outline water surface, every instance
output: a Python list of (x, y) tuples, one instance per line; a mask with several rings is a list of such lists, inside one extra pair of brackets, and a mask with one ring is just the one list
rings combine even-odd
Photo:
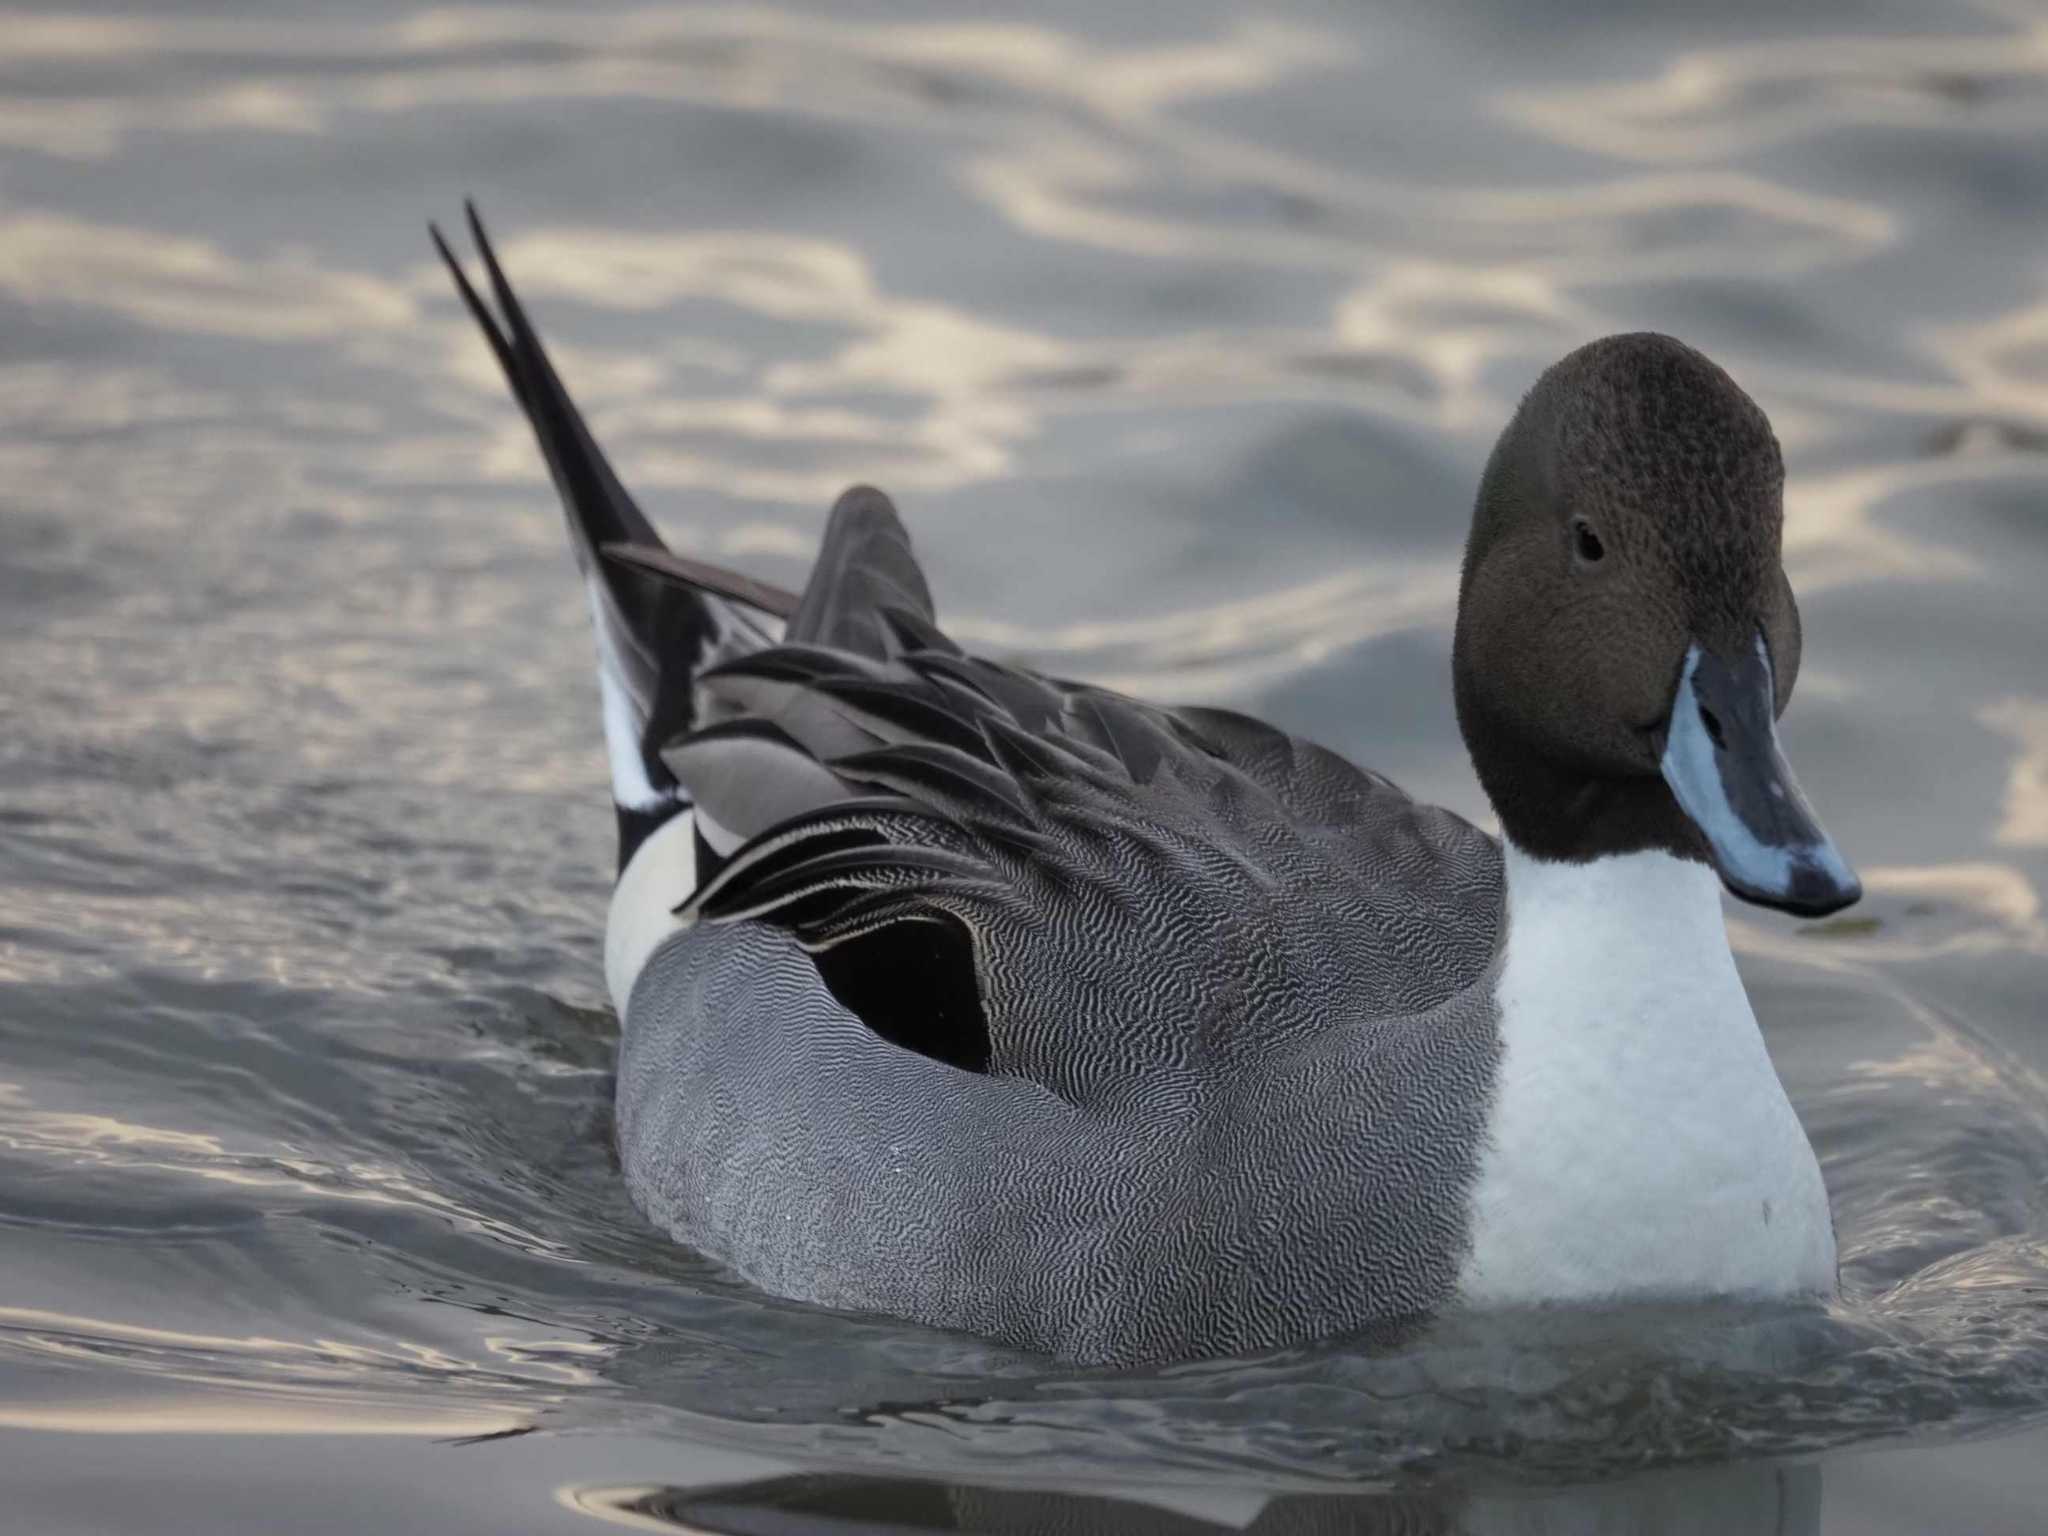
[[(2030, 9), (1939, 5), (1094, 7), (1062, 2), (998, 12), (901, 5), (69, 10), (0, 19), (0, 1471), (22, 1529), (773, 1527), (837, 1508), (922, 1528), (1332, 1529), (2035, 1530), (2048, 1399), (2048, 917), (2048, 523), (2047, 29)], [(898, 495), (956, 635), (1068, 674), (1264, 712), (1480, 817), (1447, 697), (1450, 606), (1470, 493), (1493, 432), (1545, 362), (1605, 331), (1671, 330), (1717, 357), (1771, 412), (1789, 458), (1787, 553), (1808, 636), (1787, 750), (1871, 895), (1824, 926), (1731, 912), (1758, 1015), (1823, 1162), (1840, 1229), (1845, 1295), (1830, 1311), (1722, 1309), (1496, 1324), (1125, 1377), (1074, 1372), (978, 1342), (770, 1301), (640, 1225), (613, 1166), (599, 945), (613, 844), (585, 621), (539, 458), (423, 236), (476, 194), (601, 439), (676, 545), (794, 584), (837, 490), (870, 479)]]

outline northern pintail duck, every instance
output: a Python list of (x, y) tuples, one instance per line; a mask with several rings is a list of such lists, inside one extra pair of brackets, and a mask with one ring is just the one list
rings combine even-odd
[(1291, 1344), (1465, 1306), (1829, 1293), (1837, 1267), (1829, 1208), (1815, 1157), (1774, 1072), (1729, 952), (1718, 892), (1808, 916), (1837, 911), (1861, 892), (1794, 781), (1774, 732), (1800, 666), (1801, 626), (1780, 558), (1782, 460), (1765, 415), (1717, 365), (1670, 338), (1640, 333), (1592, 342), (1548, 370), (1517, 408), (1484, 470), (1463, 567), (1454, 650), (1456, 712), (1502, 840), (1311, 743), (1225, 709), (1162, 706), (967, 653), (945, 635), (897, 512), (872, 488), (841, 497), (801, 595), (671, 554), (619, 482), (562, 386), (471, 211), (498, 315), (434, 237), (537, 435), (564, 505), (593, 619), (620, 848), (604, 968), (622, 1023), (615, 1120), (625, 1180), (652, 1222), (776, 1295), (968, 1331), (1084, 1363), (1148, 1363)]

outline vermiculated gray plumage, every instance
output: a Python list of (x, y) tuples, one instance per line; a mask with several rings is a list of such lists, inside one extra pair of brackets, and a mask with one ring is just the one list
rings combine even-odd
[[(1489, 982), (1502, 891), (1498, 849), (1483, 833), (1315, 746), (1226, 711), (1164, 709), (905, 641), (890, 630), (885, 661), (807, 645), (771, 648), (701, 679), (710, 697), (745, 702), (850, 789), (741, 848), (693, 901), (700, 918), (651, 959), (630, 1000), (619, 1078), (620, 1153), (634, 1194), (654, 1221), (776, 1293), (964, 1329), (1081, 1361), (1125, 1363), (1241, 1350), (1337, 1333), (1435, 1309), (1453, 1286), (1497, 1043)], [(990, 1048), (988, 1073), (964, 1072), (886, 1042), (832, 995), (807, 951), (941, 913), (970, 933)], [(709, 814), (744, 786), (692, 779), (687, 737), (669, 760)], [(900, 1006), (920, 1007), (919, 977), (902, 976)]]

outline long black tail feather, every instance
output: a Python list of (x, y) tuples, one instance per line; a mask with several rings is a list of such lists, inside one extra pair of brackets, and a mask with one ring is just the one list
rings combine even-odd
[(771, 643), (771, 631), (711, 586), (686, 587), (654, 578), (629, 560), (604, 557), (606, 548), (635, 550), (645, 558), (674, 559), (614, 472), (563, 385), (513, 288), (473, 204), (466, 204), (467, 221), (486, 270), (495, 310), (471, 281), (437, 226), (429, 225), (433, 241), (533, 430), (561, 500), (577, 562), (584, 576), (595, 628), (614, 796), (619, 818), (620, 868), (650, 833), (688, 805), (690, 800), (660, 756), (659, 747), (698, 724), (695, 679), (704, 668)]

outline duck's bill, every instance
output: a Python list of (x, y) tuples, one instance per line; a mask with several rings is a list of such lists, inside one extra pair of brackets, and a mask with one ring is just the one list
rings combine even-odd
[(1760, 636), (1750, 654), (1731, 662), (1695, 643), (1688, 652), (1674, 698), (1661, 769), (1680, 807), (1699, 830), (1726, 888), (1742, 899), (1805, 916), (1825, 916), (1860, 899), (1861, 883), (1814, 815), (1778, 745), (1775, 727), (1773, 674)]

